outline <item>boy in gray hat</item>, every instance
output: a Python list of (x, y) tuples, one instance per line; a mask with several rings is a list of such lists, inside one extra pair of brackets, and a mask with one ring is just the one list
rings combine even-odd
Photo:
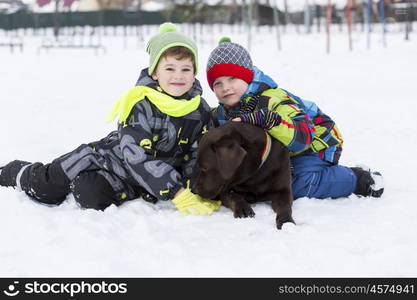
[(336, 198), (349, 196), (353, 193), (362, 196), (380, 197), (384, 191), (382, 178), (381, 174), (362, 167), (349, 168), (338, 164), (342, 150), (343, 138), (334, 121), (320, 110), (315, 103), (303, 99), (279, 87), (274, 80), (255, 67), (247, 50), (240, 45), (231, 42), (229, 38), (223, 38), (215, 49), (211, 52), (207, 65), (207, 78), (209, 85), (218, 99), (219, 105), (213, 112), (216, 125), (220, 125), (230, 120), (248, 123), (261, 127), (289, 149), (291, 156), (291, 163), (293, 168), (292, 181), (293, 194), (295, 199), (302, 197), (321, 198)]
[(112, 204), (118, 205), (141, 196), (146, 200), (152, 201), (172, 199), (180, 213), (209, 215), (220, 206), (218, 202), (206, 200), (191, 192), (188, 181), (195, 163), (197, 143), (201, 137), (211, 126), (209, 106), (201, 96), (202, 90), (199, 82), (195, 77), (197, 70), (197, 47), (193, 41), (177, 31), (173, 24), (165, 23), (160, 26), (159, 33), (149, 40), (147, 51), (150, 55), (149, 68), (142, 70), (136, 86), (120, 97), (110, 115), (109, 120), (119, 119), (118, 129), (99, 141), (85, 144), (45, 165), (39, 162), (35, 163), (15, 160), (0, 168), (0, 186), (17, 187), (38, 202), (56, 205), (62, 203), (70, 192), (82, 207), (102, 210)]

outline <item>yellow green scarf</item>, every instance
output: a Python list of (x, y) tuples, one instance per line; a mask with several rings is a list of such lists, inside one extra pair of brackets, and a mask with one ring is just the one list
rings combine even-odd
[(168, 95), (157, 91), (156, 90), (146, 86), (136, 86), (123, 94), (117, 101), (113, 107), (111, 112), (107, 120), (109, 122), (113, 121), (118, 115), (119, 119), (119, 123), (123, 123), (126, 124), (126, 120), (135, 104), (145, 98), (149, 99), (161, 112), (174, 117), (180, 117), (190, 113), (199, 107), (201, 98), (199, 94), (190, 100), (182, 99), (175, 99)]

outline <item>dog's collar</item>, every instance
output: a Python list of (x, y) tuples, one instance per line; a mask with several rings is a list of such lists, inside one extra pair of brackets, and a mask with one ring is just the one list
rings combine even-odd
[(260, 168), (261, 168), (267, 159), (269, 155), (271, 148), (272, 143), (271, 138), (267, 132), (265, 130), (265, 134), (266, 140), (263, 152), (261, 158), (261, 163), (259, 167)]

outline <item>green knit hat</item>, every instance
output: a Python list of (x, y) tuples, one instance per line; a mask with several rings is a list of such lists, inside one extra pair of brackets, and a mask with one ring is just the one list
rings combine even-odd
[(148, 74), (152, 75), (159, 61), (161, 55), (168, 49), (173, 47), (180, 46), (184, 47), (188, 49), (193, 53), (194, 57), (195, 65), (195, 69), (194, 73), (197, 73), (198, 58), (197, 51), (197, 47), (194, 41), (187, 37), (183, 34), (179, 32), (174, 24), (168, 22), (160, 25), (159, 29), (159, 33), (154, 36), (149, 40), (146, 51), (150, 54)]

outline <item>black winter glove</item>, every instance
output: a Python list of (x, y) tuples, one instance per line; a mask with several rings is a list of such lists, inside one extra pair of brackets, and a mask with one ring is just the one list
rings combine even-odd
[(256, 111), (257, 106), (261, 96), (255, 95), (246, 103), (238, 110), (230, 110), (226, 112), (226, 117), (230, 120), (237, 118), (240, 118), (242, 122), (252, 124), (262, 128), (268, 130), (280, 124), (281, 122), (281, 118), (279, 114), (266, 108), (261, 109)]
[(262, 128), (266, 130), (269, 130), (274, 127), (280, 124), (281, 122), (281, 118), (277, 112), (266, 109), (261, 110), (250, 113), (246, 113), (239, 116), (242, 122), (252, 124)]
[(248, 102), (244, 104), (237, 110), (229, 109), (231, 110), (226, 111), (226, 117), (230, 120), (239, 117), (243, 114), (245, 114), (250, 113), (254, 111), (258, 103), (259, 97), (257, 96), (253, 96)]

